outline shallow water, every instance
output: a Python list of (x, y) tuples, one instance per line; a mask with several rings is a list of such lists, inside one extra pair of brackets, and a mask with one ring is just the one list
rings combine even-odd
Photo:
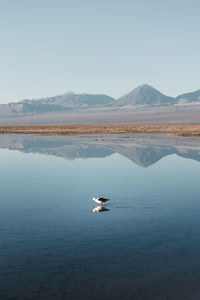
[[(0, 137), (0, 235), (0, 299), (86, 299), (90, 300), (101, 299), (200, 299), (200, 293), (200, 163), (200, 143), (198, 139), (175, 139), (159, 136), (131, 136), (126, 139), (119, 136), (103, 137), (102, 143), (97, 142), (96, 137), (80, 138), (54, 137), (39, 137), (6, 135)], [(93, 212), (97, 205), (92, 200), (92, 196), (102, 196), (110, 198), (105, 211)]]

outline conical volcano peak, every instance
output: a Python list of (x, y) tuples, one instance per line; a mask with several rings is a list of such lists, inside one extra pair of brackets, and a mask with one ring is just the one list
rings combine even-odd
[(124, 106), (155, 106), (166, 105), (170, 105), (175, 103), (175, 99), (171, 97), (169, 97), (159, 92), (158, 90), (151, 86), (147, 84), (142, 84), (127, 94), (118, 99), (115, 105)]
[(142, 84), (140, 85), (133, 90), (134, 92), (134, 90), (145, 91), (145, 90), (148, 91), (155, 91), (160, 92), (158, 90), (151, 86), (147, 84)]
[(153, 87), (145, 83), (146, 84), (142, 84), (137, 87), (138, 88), (149, 88), (147, 87), (153, 88)]

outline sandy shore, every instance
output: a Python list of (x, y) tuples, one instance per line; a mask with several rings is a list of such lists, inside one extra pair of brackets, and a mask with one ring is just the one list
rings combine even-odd
[(108, 134), (129, 133), (162, 133), (178, 135), (183, 136), (200, 136), (200, 125), (79, 125), (69, 126), (64, 126), (0, 126), (0, 134), (27, 134), (50, 135), (65, 135), (88, 134), (99, 134), (104, 133)]

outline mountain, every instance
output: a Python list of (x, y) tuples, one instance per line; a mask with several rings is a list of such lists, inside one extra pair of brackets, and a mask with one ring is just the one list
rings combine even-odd
[(178, 96), (177, 98), (176, 96), (176, 100), (178, 104), (200, 104), (200, 90), (199, 90), (192, 92), (183, 94)]
[(118, 100), (112, 105), (121, 107), (124, 106), (159, 106), (172, 105), (176, 103), (176, 102), (175, 98), (164, 95), (154, 88), (146, 84), (138, 86), (138, 87), (127, 94), (118, 99)]
[[(149, 85), (145, 84), (139, 86), (127, 94), (117, 100), (107, 95), (101, 94), (78, 94), (71, 92), (66, 93), (52, 97), (48, 97), (36, 99), (27, 99), (14, 103), (4, 104), (0, 105), (0, 117), (6, 119), (8, 124), (8, 119), (13, 120), (15, 118), (19, 120), (23, 117), (27, 117), (30, 121), (32, 117), (36, 117), (40, 115), (44, 117), (50, 118), (50, 115), (54, 115), (53, 119), (58, 120), (58, 113), (62, 114), (64, 118), (69, 117), (70, 113), (78, 113), (82, 115), (83, 112), (90, 114), (89, 121), (93, 118), (95, 113), (102, 116), (102, 124), (105, 120), (105, 112), (112, 114), (111, 118), (115, 123), (117, 112), (120, 114), (135, 110), (138, 113), (140, 109), (150, 114), (150, 109), (156, 113), (156, 120), (159, 116), (157, 111), (162, 108), (168, 121), (171, 115), (166, 109), (175, 109), (179, 113), (185, 114), (185, 107), (191, 108), (195, 106), (191, 104), (200, 104), (200, 90), (194, 92), (181, 95), (175, 98), (166, 96)], [(188, 114), (187, 118), (192, 119)], [(146, 119), (149, 116), (145, 116)]]
[(44, 98), (28, 100), (28, 99), (15, 103), (11, 103), (2, 105), (0, 105), (0, 114), (12, 115), (13, 114), (36, 114), (52, 112), (56, 112), (71, 111), (75, 110), (95, 108), (97, 109), (108, 105), (115, 102), (115, 99), (109, 96), (102, 94), (76, 94), (72, 92), (67, 93), (63, 94), (52, 97), (48, 97)]

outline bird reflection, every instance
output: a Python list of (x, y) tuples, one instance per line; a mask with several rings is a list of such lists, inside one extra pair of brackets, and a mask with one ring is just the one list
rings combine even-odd
[(94, 208), (93, 207), (93, 212), (104, 212), (109, 211), (111, 210), (107, 208), (101, 205), (102, 206), (98, 206)]

